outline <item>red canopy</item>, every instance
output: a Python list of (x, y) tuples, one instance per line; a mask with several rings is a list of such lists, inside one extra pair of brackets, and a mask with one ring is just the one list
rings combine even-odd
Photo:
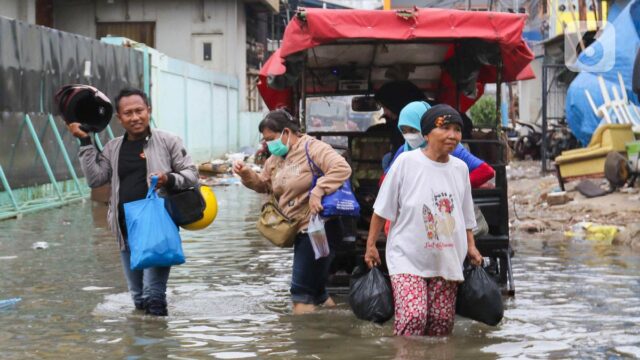
[[(270, 57), (260, 71), (260, 81), (258, 88), (267, 105), (271, 109), (284, 106), (293, 107), (290, 88), (279, 90), (269, 86), (275, 78), (286, 73), (285, 58), (314, 47), (314, 61), (327, 65), (328, 61), (322, 57), (319, 46), (344, 43), (355, 44), (387, 40), (390, 47), (399, 42), (414, 43), (434, 43), (433, 49), (440, 47), (441, 58), (435, 59), (433, 54), (439, 51), (417, 49), (414, 53), (415, 57), (431, 55), (431, 61), (436, 60), (442, 63), (453, 55), (453, 43), (457, 40), (477, 39), (497, 44), (502, 60), (502, 81), (512, 81), (529, 79), (535, 77), (529, 65), (533, 58), (533, 54), (522, 38), (522, 32), (526, 19), (526, 15), (492, 12), (471, 12), (454, 10), (425, 8), (409, 10), (347, 10), (307, 9), (293, 19), (286, 28), (281, 48)], [(444, 70), (430, 71), (435, 82), (439, 84), (436, 97), (441, 101), (455, 105), (455, 87), (449, 74)], [(492, 65), (483, 65), (477, 80), (479, 90), (485, 83), (496, 82), (496, 67)], [(477, 100), (462, 96), (460, 100), (461, 107), (464, 111)], [(411, 54), (396, 50), (397, 62), (411, 62), (406, 60)], [(376, 61), (385, 56), (389, 51), (385, 49), (380, 56), (376, 56)], [(388, 68), (392, 61), (387, 59), (383, 67)], [(357, 56), (352, 53), (343, 56)], [(352, 49), (352, 52), (364, 52)], [(425, 78), (425, 84), (429, 81)]]
[(284, 60), (280, 55), (280, 49), (278, 49), (269, 57), (260, 70), (259, 77), (259, 81), (257, 85), (259, 91), (269, 109), (276, 109), (284, 107), (287, 107), (291, 109), (291, 89), (287, 88), (283, 90), (277, 90), (269, 87), (268, 85), (270, 77), (278, 76), (283, 74), (286, 72), (286, 68), (284, 64)]

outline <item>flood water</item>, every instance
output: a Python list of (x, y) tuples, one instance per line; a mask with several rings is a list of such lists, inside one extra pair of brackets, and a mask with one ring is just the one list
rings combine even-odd
[(19, 296), (23, 300), (14, 306), (0, 310), (0, 359), (161, 359), (237, 359), (241, 358), (284, 359), (441, 359), (551, 358), (610, 359), (640, 357), (640, 255), (622, 247), (613, 247), (590, 242), (540, 238), (533, 235), (519, 236), (512, 242), (517, 255), (513, 260), (516, 296), (506, 300), (505, 319), (494, 328), (457, 317), (453, 336), (443, 339), (392, 337), (391, 321), (381, 326), (358, 320), (353, 316), (344, 298), (337, 298), (339, 307), (296, 318), (291, 315), (288, 290), (292, 260), (292, 251), (275, 248), (259, 236), (254, 226), (262, 197), (238, 186), (214, 189), (219, 200), (220, 212), (213, 226), (203, 231), (182, 233), (187, 263), (172, 269), (168, 293), (170, 317), (154, 318), (133, 310), (119, 262), (117, 247), (100, 214), (92, 217), (92, 204), (88, 202), (26, 216), (22, 219), (0, 222), (0, 300)]

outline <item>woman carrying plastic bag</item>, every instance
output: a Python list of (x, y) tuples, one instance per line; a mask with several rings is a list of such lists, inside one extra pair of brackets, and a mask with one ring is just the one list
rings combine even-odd
[[(351, 174), (351, 170), (346, 160), (327, 144), (302, 133), (298, 121), (284, 110), (276, 110), (268, 113), (259, 125), (258, 129), (266, 142), (271, 155), (265, 163), (263, 171), (259, 175), (241, 161), (234, 163), (233, 171), (241, 177), (243, 185), (257, 192), (272, 194), (261, 215), (258, 227), (264, 237), (275, 243), (275, 235), (286, 233), (286, 239), (278, 239), (278, 243), (293, 246), (294, 256), (290, 291), (294, 314), (302, 314), (314, 311), (317, 305), (335, 306), (333, 299), (329, 296), (326, 286), (332, 258), (332, 242), (336, 220), (329, 220), (324, 224), (325, 232), (329, 247), (329, 256), (321, 256), (327, 254), (322, 233), (322, 224), (316, 221), (312, 228), (310, 215), (322, 214), (323, 206), (322, 199), (342, 187)], [(314, 183), (314, 176), (307, 157), (307, 151), (310, 159), (316, 164), (323, 175)], [(313, 246), (320, 245), (319, 252), (314, 251)], [(281, 230), (266, 232), (268, 228)], [(269, 218), (282, 218), (272, 222)]]
[(467, 256), (472, 264), (480, 265), (482, 257), (475, 245), (472, 229), (476, 227), (468, 168), (463, 161), (450, 155), (461, 140), (462, 119), (456, 110), (447, 105), (436, 105), (421, 116), (421, 132), (427, 143), (427, 147), (403, 153), (395, 161), (383, 183), (375, 203), (368, 236), (365, 260), (371, 268), (382, 263), (375, 243), (386, 220), (391, 220), (391, 227), (386, 246), (386, 258), (392, 285), (395, 311), (394, 335), (407, 335), (447, 336), (453, 331), (457, 288), (464, 279), (462, 271), (463, 262)]

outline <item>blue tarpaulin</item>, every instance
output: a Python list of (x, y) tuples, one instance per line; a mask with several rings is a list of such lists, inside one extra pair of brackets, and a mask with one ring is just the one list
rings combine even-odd
[[(618, 15), (614, 19), (610, 19), (601, 36), (579, 55), (576, 65), (581, 71), (568, 88), (566, 107), (566, 114), (568, 123), (572, 131), (579, 141), (584, 145), (588, 144), (593, 133), (601, 121), (593, 112), (585, 94), (585, 88), (589, 91), (596, 105), (600, 106), (604, 101), (596, 78), (600, 75), (604, 78), (610, 97), (612, 94), (611, 87), (615, 86), (619, 90), (618, 72), (622, 75), (629, 100), (634, 103), (640, 105), (638, 98), (631, 90), (633, 65), (635, 55), (640, 45), (640, 0), (633, 0), (621, 9), (617, 3), (612, 6), (611, 12)], [(606, 66), (608, 62), (611, 66)]]

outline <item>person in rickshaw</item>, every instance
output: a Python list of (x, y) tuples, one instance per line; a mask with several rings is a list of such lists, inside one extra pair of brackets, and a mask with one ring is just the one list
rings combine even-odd
[[(380, 185), (393, 163), (402, 152), (424, 147), (426, 143), (420, 132), (420, 118), (431, 106), (426, 100), (424, 93), (412, 82), (404, 80), (385, 82), (375, 94), (375, 98), (383, 108), (383, 116), (389, 125), (390, 139), (392, 146), (392, 156), (383, 165), (384, 173), (380, 180)], [(472, 188), (478, 188), (494, 177), (495, 173), (494, 169), (489, 165), (469, 152), (462, 144), (458, 144), (452, 155), (464, 161), (468, 167)], [(398, 135), (405, 142), (398, 146), (395, 145)], [(463, 122), (463, 130), (472, 126), (470, 122), (466, 124), (462, 115)]]
[(376, 198), (366, 246), (365, 261), (369, 267), (380, 265), (381, 260), (375, 243), (386, 220), (393, 222), (387, 241), (386, 250), (386, 260), (392, 285), (395, 312), (394, 335), (409, 336), (413, 335), (448, 336), (453, 330), (457, 289), (460, 282), (464, 281), (462, 270), (464, 261), (467, 257), (472, 265), (480, 266), (483, 258), (476, 247), (472, 229), (476, 226), (468, 167), (463, 161), (450, 155), (461, 141), (462, 120), (460, 114), (448, 105), (441, 104), (430, 108), (421, 116), (421, 134), (427, 143), (426, 147), (400, 154), (393, 164)]
[[(396, 123), (396, 128), (390, 130), (394, 134), (401, 134), (406, 143), (397, 148), (395, 152), (386, 156), (382, 164), (384, 171), (378, 184), (381, 186), (390, 168), (401, 153), (425, 147), (427, 143), (421, 133), (420, 118), (432, 106), (427, 102), (423, 92), (415, 85), (409, 81), (393, 81), (384, 84), (375, 94), (376, 100), (382, 105), (384, 116), (391, 124)], [(472, 188), (477, 188), (482, 186), (495, 176), (495, 170), (485, 162), (472, 154), (463, 145), (459, 143), (451, 155), (464, 161), (469, 170), (469, 175)], [(387, 221), (384, 227), (384, 232), (388, 235), (391, 223)], [(462, 123), (466, 123), (461, 115)]]

